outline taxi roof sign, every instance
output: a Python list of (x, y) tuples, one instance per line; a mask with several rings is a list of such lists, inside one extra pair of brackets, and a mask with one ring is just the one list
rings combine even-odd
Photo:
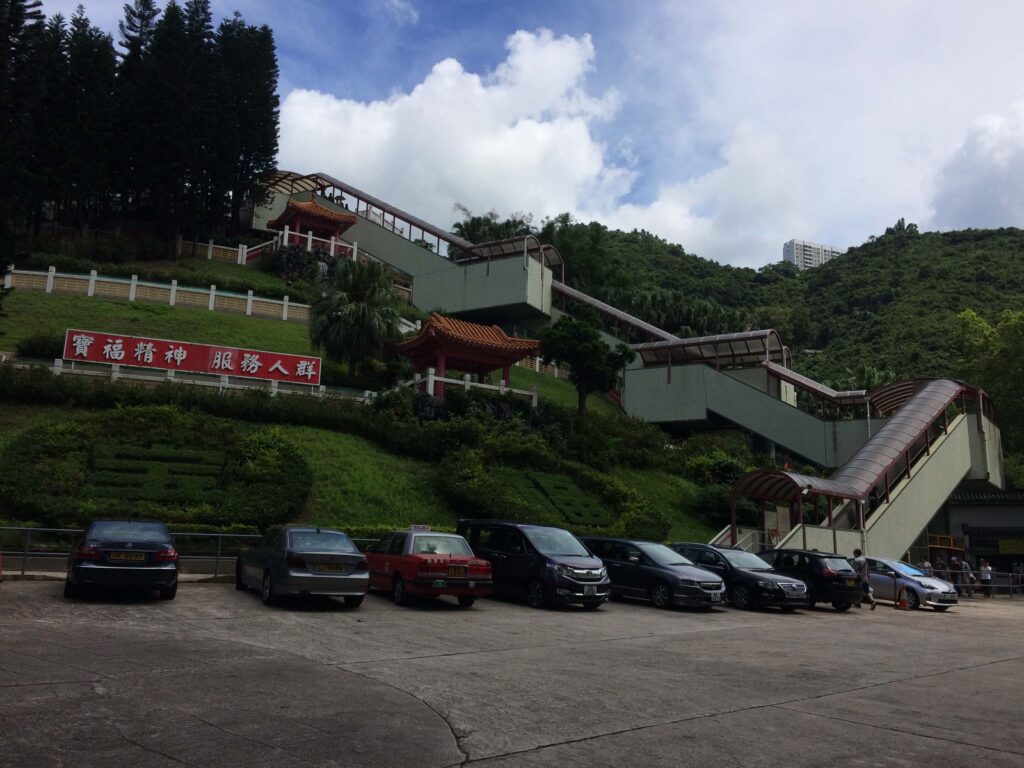
[(410, 527), (410, 531), (417, 532), (427, 532), (431, 531), (430, 525), (418, 524), (411, 524)]

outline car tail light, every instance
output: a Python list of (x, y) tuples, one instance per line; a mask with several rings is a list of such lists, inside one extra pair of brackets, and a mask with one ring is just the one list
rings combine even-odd
[(177, 551), (172, 547), (171, 547), (155, 552), (154, 560), (158, 562), (176, 562), (179, 558)]
[(288, 554), (286, 560), (287, 565), (291, 568), (306, 568), (307, 566), (306, 561), (302, 558), (292, 554)]
[(99, 549), (93, 546), (81, 545), (75, 549), (75, 558), (82, 560), (99, 560), (101, 556)]
[(824, 576), (830, 578), (836, 578), (840, 576), (838, 572), (832, 569), (828, 568), (824, 568), (823, 573)]
[(356, 564), (354, 568), (354, 572), (364, 572), (368, 570), (368, 564), (366, 560), (362, 560)]

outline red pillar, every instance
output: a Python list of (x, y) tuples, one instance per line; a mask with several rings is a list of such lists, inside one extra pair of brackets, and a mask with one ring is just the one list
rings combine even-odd
[[(443, 377), (446, 375), (446, 356), (444, 350), (440, 350), (438, 353), (436, 362), (435, 371), (436, 376)], [(445, 388), (443, 382), (435, 382), (434, 391), (434, 395), (437, 397), (444, 397)]]

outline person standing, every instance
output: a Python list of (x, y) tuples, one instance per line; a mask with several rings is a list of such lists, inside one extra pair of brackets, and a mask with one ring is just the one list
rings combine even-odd
[(970, 564), (966, 557), (962, 561), (961, 566), (964, 589), (968, 597), (973, 598), (974, 594), (974, 586), (976, 579)]
[(983, 595), (987, 598), (992, 598), (992, 568), (986, 559), (981, 559), (979, 565), (980, 577), (980, 581)]
[(954, 556), (949, 559), (949, 580), (953, 585), (958, 596), (962, 596), (961, 583), (962, 568), (959, 559)]
[(926, 559), (928, 558), (923, 558), (921, 562), (917, 564), (918, 569), (922, 571), (925, 575), (929, 576), (933, 576), (933, 569), (931, 563)]
[(853, 557), (852, 564), (859, 577), (863, 598), (855, 604), (858, 608), (862, 608), (862, 602), (867, 602), (871, 605), (871, 610), (875, 610), (877, 606), (871, 593), (869, 571), (869, 565), (867, 561), (863, 556), (862, 551), (858, 548), (853, 551), (854, 559)]

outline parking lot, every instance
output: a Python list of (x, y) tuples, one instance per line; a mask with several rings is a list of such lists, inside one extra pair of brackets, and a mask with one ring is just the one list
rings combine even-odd
[(488, 599), (465, 611), (445, 602), (397, 609), (384, 596), (372, 594), (354, 611), (332, 600), (302, 601), (271, 609), (227, 584), (184, 584), (173, 602), (136, 598), (64, 600), (57, 582), (5, 582), (0, 594), (0, 764), (6, 768), (165, 766), (589, 766), (1004, 766), (1019, 768), (1024, 757), (1020, 723), (1024, 705), (1024, 603), (1005, 600), (970, 603), (945, 614), (892, 610), (832, 612), (659, 611), (643, 603), (611, 603), (595, 613), (574, 609), (537, 610)]

